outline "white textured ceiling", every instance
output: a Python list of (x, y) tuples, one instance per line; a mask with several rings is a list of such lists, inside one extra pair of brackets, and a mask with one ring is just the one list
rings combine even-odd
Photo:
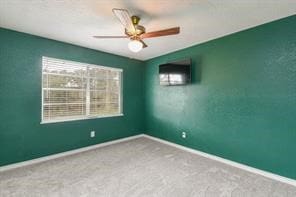
[[(0, 27), (11, 29), (86, 47), (141, 60), (145, 60), (174, 51), (236, 32), (268, 22), (295, 14), (296, 12), (296, 0), (0, 0)], [(179, 35), (164, 37), (146, 39), (145, 42), (150, 46), (137, 53), (133, 53), (129, 51), (127, 47), (128, 39), (116, 39), (104, 40), (94, 39), (92, 35), (123, 35), (123, 28), (112, 12), (112, 8), (123, 8), (128, 9), (131, 15), (137, 15), (141, 17), (140, 23), (146, 27), (146, 31), (152, 31), (177, 26), (181, 26), (181, 32)]]

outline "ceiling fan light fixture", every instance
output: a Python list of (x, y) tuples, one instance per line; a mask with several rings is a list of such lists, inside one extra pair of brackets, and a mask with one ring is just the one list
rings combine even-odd
[(132, 40), (128, 43), (128, 47), (132, 52), (136, 53), (140, 51), (143, 47), (143, 45), (140, 41), (136, 40)]
[(140, 17), (134, 15), (130, 17), (129, 12), (125, 9), (113, 8), (112, 10), (115, 16), (117, 17), (124, 28), (124, 34), (126, 35), (114, 36), (94, 36), (94, 38), (106, 39), (107, 38), (127, 38), (131, 40), (128, 44), (128, 46), (129, 50), (135, 53), (139, 52), (143, 49), (148, 47), (148, 46), (143, 40), (143, 39), (159, 37), (164, 36), (175, 35), (180, 33), (180, 27), (176, 27), (150, 32), (146, 32), (145, 26), (139, 25)]

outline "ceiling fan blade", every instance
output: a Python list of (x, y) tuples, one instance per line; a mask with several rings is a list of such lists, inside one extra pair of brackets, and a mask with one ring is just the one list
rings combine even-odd
[(114, 14), (119, 20), (121, 23), (125, 28), (126, 29), (131, 32), (135, 32), (135, 28), (133, 24), (130, 16), (128, 11), (126, 9), (122, 9), (114, 8), (112, 10)]
[(95, 38), (103, 39), (116, 38), (128, 38), (128, 36), (92, 36)]
[(173, 27), (175, 28), (171, 28), (157, 31), (145, 33), (140, 36), (142, 40), (144, 38), (149, 38), (156, 37), (165, 36), (179, 34), (180, 32), (180, 27)]
[(149, 46), (142, 40), (138, 40), (143, 44), (143, 48), (145, 48)]

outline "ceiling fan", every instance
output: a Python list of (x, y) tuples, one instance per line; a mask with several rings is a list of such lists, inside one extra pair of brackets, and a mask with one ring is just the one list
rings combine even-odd
[(147, 45), (143, 40), (143, 39), (156, 37), (172, 35), (179, 34), (180, 30), (180, 27), (175, 27), (167, 29), (159, 30), (160, 31), (147, 32), (146, 34), (146, 30), (144, 26), (139, 25), (140, 17), (136, 16), (131, 16), (130, 18), (129, 12), (125, 9), (120, 9), (114, 8), (112, 10), (114, 14), (119, 20), (126, 30), (124, 31), (125, 35), (121, 36), (94, 36), (94, 38), (106, 39), (111, 38), (128, 38), (131, 40), (128, 45), (128, 48), (133, 52), (138, 52), (142, 49), (147, 47)]

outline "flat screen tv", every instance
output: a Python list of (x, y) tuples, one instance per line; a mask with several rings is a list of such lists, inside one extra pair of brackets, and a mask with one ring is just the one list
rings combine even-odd
[(164, 64), (159, 65), (159, 75), (160, 85), (172, 86), (175, 85), (185, 85), (191, 82), (191, 59), (185, 59), (187, 60), (183, 60), (171, 62)]

